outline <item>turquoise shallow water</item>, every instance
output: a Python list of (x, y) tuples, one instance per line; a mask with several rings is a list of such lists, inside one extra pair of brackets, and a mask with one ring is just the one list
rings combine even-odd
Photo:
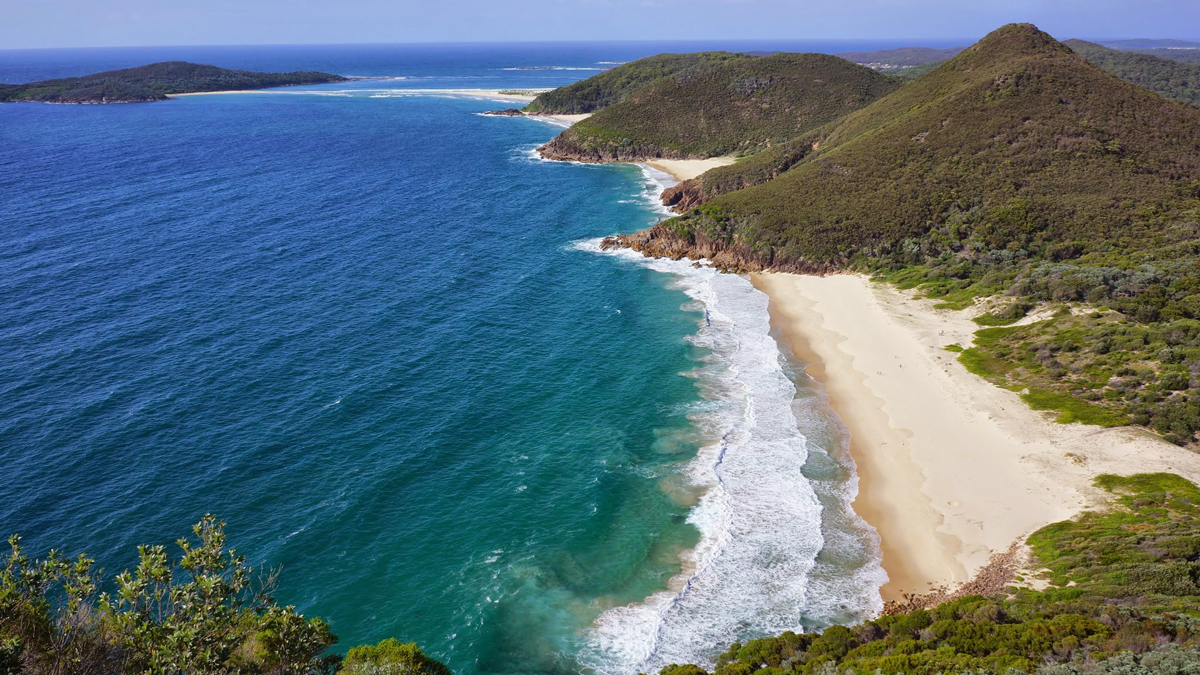
[[(872, 533), (847, 510), (855, 484), (838, 425), (814, 388), (782, 361), (766, 323), (765, 300), (741, 278), (596, 252), (594, 238), (654, 223), (655, 179), (631, 165), (583, 166), (538, 161), (530, 151), (558, 130), (540, 121), (479, 116), (496, 102), (405, 94), (405, 87), (528, 86), (546, 82), (544, 71), (503, 71), (512, 54), (438, 66), (421, 79), (116, 106), (0, 105), (0, 356), (0, 530), (22, 532), (31, 549), (87, 550), (113, 573), (133, 563), (136, 544), (171, 542), (207, 511), (226, 519), (231, 541), (256, 562), (284, 566), (279, 599), (329, 619), (346, 646), (393, 636), (417, 641), (460, 673), (636, 672), (668, 659), (705, 660), (733, 639), (824, 623), (874, 609), (879, 581)], [(595, 56), (574, 54), (553, 62), (590, 64)], [(589, 71), (551, 71), (573, 79)]]

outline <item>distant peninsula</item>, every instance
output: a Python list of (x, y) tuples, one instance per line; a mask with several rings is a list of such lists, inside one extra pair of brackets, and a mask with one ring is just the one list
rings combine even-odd
[(166, 100), (170, 95), (231, 90), (250, 90), (284, 86), (317, 84), (349, 81), (347, 77), (321, 72), (268, 73), (225, 69), (214, 66), (173, 61), (156, 63), (135, 68), (108, 71), (80, 77), (47, 80), (23, 84), (0, 84), (0, 102), (38, 102), (88, 104), (148, 102)]

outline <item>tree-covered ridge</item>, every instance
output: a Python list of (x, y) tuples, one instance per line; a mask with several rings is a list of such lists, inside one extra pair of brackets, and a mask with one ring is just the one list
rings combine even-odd
[(578, 114), (591, 113), (623, 100), (639, 88), (661, 78), (670, 77), (685, 80), (729, 61), (751, 58), (744, 55), (725, 52), (700, 52), (680, 54), (662, 54), (626, 63), (578, 82), (540, 94), (522, 110), (529, 112), (537, 112), (545, 114)]
[(1166, 97), (1200, 106), (1200, 64), (1187, 63), (1140, 53), (1119, 51), (1081, 40), (1067, 40), (1065, 44), (1092, 63), (1128, 82), (1153, 90)]
[(831, 55), (778, 53), (768, 56), (732, 60), (719, 67), (684, 78), (662, 78), (631, 93), (624, 101), (612, 105), (571, 127), (542, 149), (546, 156), (597, 161), (609, 161), (661, 157), (676, 158), (709, 157), (736, 153), (746, 155), (784, 142), (841, 117), (897, 89), (898, 80)]
[[(1096, 484), (1114, 494), (1112, 507), (1043, 528), (1029, 537), (1034, 569), (1044, 569), (1046, 589), (1015, 588), (994, 597), (970, 596), (932, 608), (885, 616), (850, 627), (834, 626), (819, 634), (790, 634), (735, 644), (718, 659), (713, 675), (872, 674), (1004, 673), (1010, 669), (1047, 675), (1108, 672), (1182, 674), (1200, 669), (1200, 488), (1173, 474), (1151, 474), (1126, 477), (1100, 476)], [(704, 675), (700, 667), (669, 665), (661, 675)]]
[(1180, 62), (1189, 63), (1200, 63), (1200, 49), (1154, 48), (1156, 49), (1135, 50), (1140, 53)]
[(163, 100), (172, 94), (265, 88), (281, 86), (314, 84), (347, 81), (345, 77), (319, 72), (266, 73), (234, 70), (184, 62), (164, 62), (128, 69), (108, 71), (80, 77), (48, 80), (23, 84), (0, 84), (0, 102), (33, 101), (63, 103), (91, 103), (142, 102)]
[(224, 524), (208, 515), (193, 528), (193, 537), (178, 540), (179, 556), (171, 557), (164, 546), (139, 546), (137, 566), (106, 582), (92, 559), (83, 554), (71, 559), (54, 550), (42, 559), (29, 558), (16, 535), (9, 538), (11, 551), (0, 569), (0, 675), (320, 675), (451, 675), (444, 665), (424, 655), (415, 645), (386, 640), (378, 645), (352, 648), (345, 659), (327, 650), (338, 640), (321, 618), (306, 618), (290, 606), (280, 606), (272, 596), (278, 570), (255, 569), (225, 544)]
[(879, 70), (896, 71), (914, 67), (943, 61), (957, 55), (963, 51), (964, 47), (940, 48), (918, 47), (905, 47), (901, 48), (861, 52), (847, 52), (835, 54), (840, 58)]

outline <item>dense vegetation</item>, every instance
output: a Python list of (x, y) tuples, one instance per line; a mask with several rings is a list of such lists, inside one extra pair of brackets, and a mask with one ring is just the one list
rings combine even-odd
[(545, 155), (597, 161), (654, 157), (709, 157), (734, 153), (748, 154), (789, 140), (862, 107), (899, 87), (898, 80), (830, 55), (780, 53), (769, 56), (738, 59), (711, 70), (684, 78), (662, 78), (633, 92), (622, 102), (613, 104), (567, 130), (543, 149)]
[(224, 525), (208, 515), (193, 528), (194, 539), (179, 539), (180, 557), (172, 559), (163, 546), (140, 546), (137, 568), (120, 573), (107, 585), (92, 559), (83, 554), (71, 559), (53, 550), (43, 559), (29, 559), (15, 535), (8, 540), (12, 550), (0, 569), (0, 675), (311, 675), (336, 672), (340, 675), (451, 675), (444, 665), (425, 656), (415, 645), (386, 640), (378, 645), (352, 648), (345, 659), (327, 652), (337, 639), (322, 619), (307, 619), (290, 606), (279, 606), (271, 595), (277, 571), (254, 569), (225, 544)]
[(316, 72), (266, 73), (223, 69), (213, 66), (179, 62), (162, 62), (135, 68), (103, 72), (82, 77), (48, 80), (24, 84), (0, 84), (0, 102), (29, 101), (68, 103), (146, 102), (166, 99), (168, 95), (182, 93), (265, 88), (281, 86), (339, 82), (348, 79), (337, 75)]
[(1003, 386), (1015, 389), (1036, 409), (1060, 411), (1059, 422), (1081, 422), (1109, 426), (1134, 423), (1152, 428), (1172, 442), (1188, 444), (1200, 428), (1200, 396), (1194, 384), (1193, 364), (1200, 362), (1200, 323), (1189, 318), (1140, 324), (1113, 310), (1073, 313), (1065, 306), (1049, 319), (1026, 325), (988, 328), (977, 332), (973, 347), (964, 350), (958, 357), (970, 370)]
[[(834, 626), (819, 634), (788, 634), (734, 645), (718, 659), (713, 675), (853, 674), (905, 674), (1036, 672), (1042, 675), (1073, 675), (1077, 673), (1159, 673), (1172, 675), (1198, 672), (1200, 663), (1200, 489), (1180, 477), (1165, 473), (1125, 477), (1101, 476), (1096, 484), (1117, 496), (1111, 509), (1045, 527), (1028, 538), (1035, 568), (1043, 569), (1049, 585), (1042, 591), (1022, 587), (994, 597), (969, 596), (927, 609), (886, 616), (851, 627)], [(664, 667), (660, 675), (702, 675), (706, 672), (693, 665)]]
[(1081, 40), (1067, 40), (1065, 44), (1092, 63), (1128, 82), (1153, 90), (1166, 97), (1200, 106), (1200, 63), (1187, 63), (1140, 53), (1119, 51)]
[(538, 112), (546, 114), (576, 114), (591, 113), (623, 100), (639, 88), (661, 78), (672, 77), (684, 80), (719, 66), (728, 61), (749, 58), (743, 55), (726, 52), (701, 52), (684, 54), (663, 54), (645, 58), (621, 65), (587, 79), (541, 94), (523, 109), (527, 112)]

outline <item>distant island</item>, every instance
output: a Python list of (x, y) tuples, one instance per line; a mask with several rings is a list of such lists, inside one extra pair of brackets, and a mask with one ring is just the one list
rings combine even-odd
[(86, 104), (147, 102), (166, 100), (170, 95), (231, 90), (249, 90), (285, 86), (318, 84), (349, 81), (346, 77), (327, 73), (307, 71), (283, 73), (268, 73), (236, 70), (172, 60), (134, 68), (108, 71), (80, 77), (39, 81), (25, 84), (0, 84), (0, 102), (40, 102)]

